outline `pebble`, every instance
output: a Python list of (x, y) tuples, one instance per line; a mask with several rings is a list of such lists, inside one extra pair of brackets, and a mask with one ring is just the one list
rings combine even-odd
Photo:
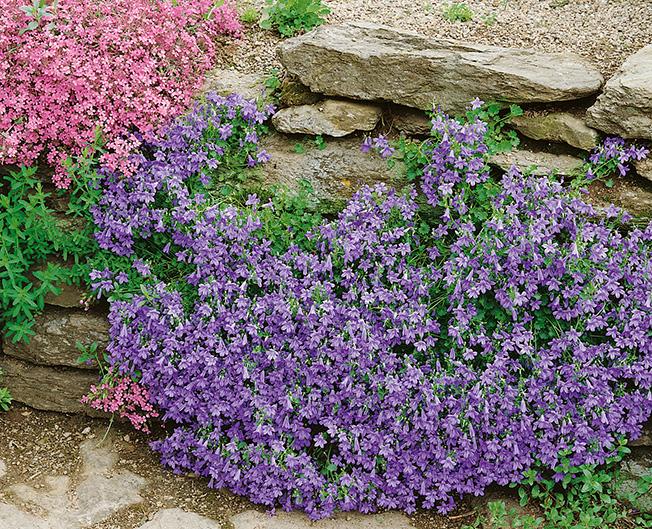
[(90, 434), (91, 430), (91, 428), (90, 427), (86, 427), (82, 430), (81, 434), (83, 435), (87, 435)]

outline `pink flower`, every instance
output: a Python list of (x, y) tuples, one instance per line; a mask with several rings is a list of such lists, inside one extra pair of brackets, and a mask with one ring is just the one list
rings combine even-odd
[(21, 32), (31, 20), (20, 8), (25, 0), (6, 0), (0, 13), (0, 164), (19, 164), (30, 165), (42, 160), (55, 167), (54, 183), (59, 187), (67, 188), (71, 181), (62, 164), (68, 155), (76, 155), (94, 140), (96, 128), (100, 127), (106, 142), (107, 151), (101, 159), (107, 166), (124, 171), (133, 170), (132, 164), (126, 154), (135, 141), (133, 131), (148, 135), (187, 107), (193, 94), (201, 85), (204, 73), (214, 65), (220, 35), (240, 36), (241, 28), (234, 2), (228, 1), (215, 9), (213, 0), (181, 0), (177, 3), (143, 0), (59, 0), (51, 29), (43, 25), (34, 30)]

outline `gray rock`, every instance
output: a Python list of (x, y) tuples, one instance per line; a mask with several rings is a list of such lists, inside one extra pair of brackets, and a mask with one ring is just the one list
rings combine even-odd
[(2, 460), (0, 460), (0, 480), (2, 480), (5, 476), (7, 472), (7, 470), (6, 463)]
[(381, 118), (382, 112), (379, 106), (362, 103), (342, 100), (328, 99), (315, 104), (296, 106), (282, 109), (275, 114), (272, 119), (275, 128), (282, 132), (292, 134), (326, 135), (334, 137), (342, 137), (357, 131), (369, 131), (373, 130)]
[(610, 134), (616, 134), (626, 138), (639, 138), (652, 139), (652, 43), (628, 58), (618, 71), (606, 84), (602, 93), (593, 106), (588, 109), (587, 114), (588, 124)]
[(92, 416), (106, 416), (79, 402), (81, 398), (88, 393), (90, 386), (98, 382), (98, 373), (94, 371), (69, 368), (48, 367), (32, 364), (15, 359), (6, 355), (0, 355), (0, 368), (3, 372), (3, 385), (9, 388), (14, 400), (37, 409), (67, 413), (82, 413)]
[(566, 112), (551, 112), (542, 114), (532, 113), (527, 113), (521, 116), (513, 118), (512, 123), (519, 132), (528, 137), (534, 139), (568, 144), (579, 149), (590, 150), (600, 142), (600, 135), (596, 130), (587, 126), (582, 118)]
[(648, 421), (648, 423), (644, 425), (643, 430), (640, 437), (635, 440), (628, 443), (629, 446), (642, 447), (640, 446), (652, 447), (652, 421)]
[(645, 180), (626, 177), (627, 178), (613, 178), (614, 187), (608, 188), (601, 182), (597, 182), (589, 187), (589, 194), (588, 198), (592, 203), (601, 208), (606, 207), (612, 204), (624, 209), (634, 216), (641, 218), (652, 218), (652, 185)]
[(253, 510), (249, 510), (232, 517), (230, 520), (233, 525), (233, 529), (410, 529), (414, 527), (406, 516), (393, 512), (370, 515), (355, 513), (339, 513), (331, 518), (313, 522), (304, 514), (296, 512), (289, 513), (285, 512), (279, 512), (273, 516)]
[(148, 522), (138, 528), (140, 529), (219, 529), (220, 524), (207, 518), (194, 513), (189, 513), (177, 508), (172, 509), (167, 509), (160, 511)]
[(338, 207), (362, 186), (383, 183), (397, 187), (405, 186), (400, 164), (391, 169), (387, 166), (387, 161), (374, 154), (360, 152), (361, 138), (344, 138), (327, 140), (323, 150), (307, 145), (303, 153), (295, 152), (296, 140), (281, 134), (274, 134), (264, 139), (262, 145), (271, 155), (271, 161), (262, 167), (262, 186), (280, 185), (292, 189), (298, 189), (303, 181), (307, 181), (312, 187), (311, 199), (323, 209)]
[(48, 522), (33, 515), (20, 510), (13, 506), (7, 503), (0, 502), (0, 527), (3, 529), (52, 529), (52, 526)]
[(256, 99), (264, 95), (265, 91), (264, 80), (264, 75), (256, 73), (245, 74), (232, 69), (222, 69), (218, 68), (208, 73), (200, 94), (205, 94), (211, 92), (215, 92), (220, 95), (226, 96), (233, 93), (237, 93), (248, 99)]
[(392, 126), (398, 130), (408, 135), (427, 135), (431, 132), (432, 126), (431, 120), (424, 111), (414, 109), (407, 107), (396, 107), (392, 113)]
[(634, 162), (634, 166), (638, 175), (648, 180), (652, 181), (652, 158), (648, 154), (648, 158), (638, 161)]
[(288, 71), (315, 92), (366, 100), (382, 99), (417, 108), (430, 109), (435, 103), (447, 111), (458, 112), (476, 97), (486, 100), (501, 100), (518, 103), (574, 100), (596, 93), (604, 81), (598, 70), (575, 54), (548, 54), (526, 49), (512, 49), (429, 38), (410, 32), (363, 22), (352, 22), (338, 25), (325, 25), (303, 35), (284, 41), (278, 48), (279, 59)]
[(554, 172), (563, 176), (571, 175), (583, 162), (582, 160), (573, 156), (556, 154), (545, 152), (538, 152), (527, 150), (516, 150), (508, 152), (500, 153), (493, 155), (489, 158), (489, 163), (493, 165), (497, 166), (506, 171), (514, 165), (524, 171), (528, 170), (531, 166), (535, 166), (531, 173), (537, 175), (547, 174)]
[[(8, 492), (23, 505), (28, 505), (38, 510), (42, 517), (26, 517), (25, 513), (17, 513), (8, 509), (19, 521), (28, 520), (30, 524), (21, 527), (34, 527), (52, 529), (81, 529), (100, 523), (121, 510), (141, 502), (140, 492), (145, 484), (145, 479), (128, 471), (116, 470), (117, 453), (108, 441), (100, 445), (97, 440), (89, 440), (81, 445), (82, 470), (77, 479), (72, 479), (68, 476), (44, 476), (43, 483), (33, 486), (22, 483), (13, 485), (7, 488)], [(0, 504), (0, 521), (2, 521), (2, 508)], [(0, 524), (0, 528), (5, 529), (4, 525)]]
[(141, 502), (140, 491), (146, 483), (143, 478), (129, 471), (123, 470), (116, 472), (113, 467), (117, 461), (117, 453), (109, 449), (107, 445), (98, 445), (97, 440), (88, 440), (79, 448), (84, 463), (83, 478), (76, 490), (77, 501), (75, 511), (75, 517), (83, 527), (100, 522), (121, 509)]
[[(652, 456), (649, 452), (645, 453), (633, 453), (629, 458), (625, 460), (621, 469), (621, 480), (617, 485), (617, 493), (619, 497), (626, 499), (633, 494), (637, 495), (637, 485), (640, 478), (650, 475), (652, 467)], [(652, 513), (652, 490), (636, 498), (632, 503), (634, 507), (643, 512)]]
[(28, 343), (23, 342), (13, 343), (8, 339), (3, 339), (3, 349), (5, 354), (33, 363), (54, 366), (65, 366), (92, 369), (94, 365), (79, 364), (77, 360), (81, 354), (76, 345), (77, 340), (87, 347), (95, 341), (99, 344), (98, 353), (104, 349), (108, 342), (108, 322), (105, 314), (88, 311), (48, 307), (42, 313), (36, 316), (34, 328), (35, 334)]

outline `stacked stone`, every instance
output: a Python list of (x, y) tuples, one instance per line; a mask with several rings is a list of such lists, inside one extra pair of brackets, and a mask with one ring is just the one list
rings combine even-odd
[[(296, 185), (303, 179), (312, 183), (316, 199), (326, 202), (346, 199), (362, 185), (382, 181), (401, 188), (403, 183), (399, 166), (390, 171), (383, 160), (359, 153), (360, 133), (374, 129), (379, 124), (413, 137), (427, 134), (430, 127), (424, 111), (436, 106), (452, 114), (461, 113), (473, 98), (520, 104), (526, 112), (512, 123), (523, 139), (524, 148), (493, 157), (490, 163), (506, 169), (514, 163), (524, 169), (536, 163), (544, 171), (556, 170), (560, 175), (571, 175), (589, 151), (606, 135), (618, 135), (644, 143), (652, 140), (652, 44), (630, 57), (606, 84), (598, 70), (582, 58), (571, 53), (548, 54), (526, 49), (506, 48), (427, 38), (418, 34), (362, 22), (322, 26), (309, 33), (283, 42), (278, 49), (279, 59), (289, 76), (280, 92), (281, 108), (272, 120), (277, 132), (266, 140), (273, 161), (264, 169), (266, 182)], [(590, 195), (596, 204), (615, 203), (637, 216), (652, 217), (652, 160), (636, 164), (636, 175), (617, 180), (606, 196), (597, 192)], [(296, 150), (297, 134), (327, 137), (323, 149)], [(227, 80), (216, 87), (226, 93), (234, 88), (232, 73), (225, 72), (214, 77)], [(250, 75), (247, 79), (250, 88), (257, 83)]]
[[(606, 133), (646, 142), (652, 141), (652, 44), (632, 55), (606, 84), (597, 69), (573, 53), (553, 54), (428, 38), (401, 30), (361, 22), (323, 26), (304, 35), (284, 41), (278, 49), (279, 59), (289, 75), (280, 88), (280, 109), (272, 119), (275, 131), (262, 142), (273, 159), (259, 170), (263, 183), (298, 187), (303, 180), (312, 184), (313, 198), (323, 206), (340, 205), (363, 185), (383, 182), (399, 188), (406, 184), (400, 162), (390, 168), (384, 159), (361, 152), (362, 135), (382, 128), (417, 137), (427, 134), (431, 126), (424, 112), (435, 105), (450, 113), (459, 113), (474, 98), (521, 104), (527, 111), (513, 122), (528, 148), (498, 155), (490, 162), (505, 169), (514, 164), (524, 169), (534, 164), (546, 171), (555, 170), (567, 176), (582, 163), (581, 159)], [(102, 349), (107, 343), (106, 313), (96, 308), (86, 311), (79, 307), (83, 291), (64, 286), (61, 296), (48, 296), (44, 313), (38, 316), (30, 344), (15, 344), (3, 339), (0, 367), (15, 399), (39, 409), (69, 412), (92, 412), (78, 401), (97, 380), (96, 365), (78, 365), (77, 340), (86, 345), (97, 341)], [(652, 160), (636, 164), (636, 175), (618, 180), (607, 196), (593, 195), (595, 203), (613, 202), (640, 217), (652, 217)], [(209, 75), (205, 89), (225, 93), (238, 92), (254, 98), (264, 90), (261, 76), (222, 70)], [(304, 142), (305, 135), (326, 138), (320, 142)]]
[(47, 294), (44, 311), (37, 316), (33, 329), (35, 333), (28, 343), (22, 342), (14, 343), (6, 336), (2, 338), (0, 356), (0, 369), (3, 373), (2, 383), (10, 389), (13, 399), (37, 409), (69, 413), (83, 413), (95, 416), (101, 415), (79, 401), (87, 393), (91, 385), (97, 383), (99, 376), (96, 363), (79, 364), (80, 352), (76, 343), (88, 346), (94, 342), (98, 343), (98, 354), (102, 352), (108, 342), (108, 325), (105, 312), (96, 308), (84, 310), (81, 304), (86, 293), (81, 288), (65, 285), (56, 285), (62, 290), (59, 295)]

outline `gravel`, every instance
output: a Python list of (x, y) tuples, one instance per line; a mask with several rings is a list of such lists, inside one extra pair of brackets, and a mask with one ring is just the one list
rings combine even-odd
[[(628, 56), (652, 41), (652, 0), (465, 0), (474, 15), (470, 22), (450, 22), (443, 14), (449, 2), (438, 0), (326, 0), (332, 11), (328, 21), (334, 23), (357, 20), (379, 23), (402, 28), (430, 36), (464, 40), (472, 42), (511, 47), (525, 47), (548, 52), (572, 51), (587, 59), (600, 69), (605, 78), (609, 78)], [(281, 40), (277, 35), (250, 25), (239, 46), (229, 47), (230, 58), (225, 58), (223, 64), (241, 71), (265, 71), (277, 65), (274, 46)], [(266, 0), (247, 0), (239, 2), (242, 10), (250, 6), (261, 10)]]

